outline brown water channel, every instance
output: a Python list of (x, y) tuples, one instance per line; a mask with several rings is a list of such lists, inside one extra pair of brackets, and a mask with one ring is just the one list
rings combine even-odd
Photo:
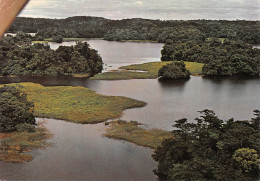
[[(147, 107), (142, 108), (126, 110), (121, 118), (125, 120), (135, 120), (144, 124), (149, 128), (153, 127), (171, 130), (174, 120), (184, 117), (189, 118), (194, 118), (198, 115), (197, 111), (207, 108), (215, 111), (220, 118), (226, 119), (232, 117), (236, 119), (248, 119), (253, 116), (252, 111), (255, 109), (260, 109), (260, 79), (241, 79), (235, 78), (231, 79), (213, 80), (207, 79), (200, 77), (193, 77), (187, 81), (176, 81), (164, 83), (154, 80), (127, 80), (111, 81), (89, 80), (82, 78), (61, 77), (14, 77), (12, 78), (0, 77), (0, 84), (15, 82), (31, 82), (40, 83), (47, 86), (59, 86), (63, 85), (87, 87), (101, 94), (119, 96), (124, 96), (133, 98), (144, 101), (148, 103)], [(75, 124), (57, 120), (47, 120), (47, 126), (54, 135), (51, 141), (55, 145), (44, 150), (33, 151), (35, 158), (32, 162), (21, 164), (13, 164), (0, 162), (0, 180), (6, 179), (11, 180), (88, 180), (137, 180), (144, 181), (157, 180), (152, 171), (156, 167), (156, 163), (151, 159), (152, 150), (121, 141), (114, 140), (103, 137), (104, 128), (104, 124), (86, 125)], [(151, 55), (142, 57), (139, 63), (143, 61), (155, 60), (159, 61), (162, 44), (146, 43), (129, 43), (109, 42), (98, 40), (91, 40), (90, 44), (92, 47), (91, 41), (94, 41), (97, 50), (99, 50), (105, 63), (109, 65), (111, 59), (111, 64), (116, 67), (126, 64), (138, 63), (135, 57), (143, 52), (158, 52)], [(119, 48), (116, 59), (120, 61), (120, 56), (128, 55), (129, 59), (122, 57), (123, 63), (117, 63), (113, 64), (113, 58), (108, 58), (111, 54), (109, 47), (115, 46)]]

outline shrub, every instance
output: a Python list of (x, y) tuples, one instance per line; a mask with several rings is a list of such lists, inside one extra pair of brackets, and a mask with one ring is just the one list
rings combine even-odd
[(30, 124), (24, 123), (25, 124), (20, 124), (16, 126), (17, 131), (20, 132), (27, 132), (31, 133), (36, 131), (36, 130), (35, 126)]

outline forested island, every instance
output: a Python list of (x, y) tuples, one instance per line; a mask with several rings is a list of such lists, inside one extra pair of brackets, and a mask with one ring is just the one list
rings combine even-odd
[(26, 35), (25, 33), (19, 33), (14, 37), (8, 36), (1, 39), (0, 42), (0, 74), (3, 75), (62, 75), (83, 74), (87, 74), (91, 76), (101, 72), (103, 68), (103, 64), (102, 59), (99, 55), (97, 51), (89, 47), (88, 43), (84, 42), (85, 43), (79, 42), (74, 46), (66, 47), (68, 46), (61, 46), (56, 50), (52, 50), (47, 44), (37, 43), (31, 43), (30, 35)]
[(165, 44), (161, 52), (162, 54), (161, 61), (179, 61), (183, 60), (193, 62), (199, 62), (205, 64), (202, 70), (202, 74), (209, 77), (218, 76), (230, 76), (234, 75), (251, 76), (259, 76), (260, 60), (260, 50), (254, 48), (250, 45), (244, 42), (239, 40), (235, 41), (226, 39), (221, 41), (220, 39), (214, 38), (203, 40), (193, 40), (185, 41), (181, 42), (169, 41)]

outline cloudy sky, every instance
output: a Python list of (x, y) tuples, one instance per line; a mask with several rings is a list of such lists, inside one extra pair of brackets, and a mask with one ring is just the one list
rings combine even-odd
[(19, 16), (34, 17), (57, 18), (63, 18), (73, 16), (95, 16), (104, 17), (110, 19), (117, 19), (132, 18), (136, 17), (154, 19), (172, 19), (177, 20), (184, 19), (182, 20), (193, 19), (221, 19), (234, 20), (238, 19), (249, 20), (260, 20), (260, 0), (30, 0), (29, 4), (25, 8)]

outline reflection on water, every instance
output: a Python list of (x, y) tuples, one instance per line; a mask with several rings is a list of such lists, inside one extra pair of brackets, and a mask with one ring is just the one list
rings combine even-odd
[(152, 150), (121, 141), (117, 141), (103, 137), (104, 124), (88, 125), (75, 124), (57, 120), (47, 119), (47, 127), (51, 132), (55, 134), (51, 141), (55, 145), (44, 150), (33, 151), (35, 158), (32, 162), (21, 164), (16, 164), (0, 162), (0, 179), (17, 180), (83, 180), (96, 181), (100, 180), (113, 181), (118, 180), (122, 181), (143, 180), (156, 180), (152, 170), (156, 167), (156, 163), (151, 158)]
[(252, 111), (255, 109), (260, 109), (260, 79), (241, 80), (237, 79), (212, 80), (199, 77), (191, 77), (191, 79), (185, 82), (172, 82), (168, 84), (159, 82), (158, 80), (150, 80), (106, 81), (88, 81), (87, 87), (91, 88), (99, 93), (109, 95), (117, 95), (129, 97), (144, 101), (148, 103), (146, 107), (142, 108), (126, 110), (121, 118), (125, 120), (135, 120), (146, 124), (153, 127), (171, 130), (171, 125), (175, 122), (173, 121), (183, 117), (190, 119), (193, 119), (199, 115), (197, 112), (206, 108), (214, 110), (220, 118), (225, 119), (232, 117), (236, 119), (250, 119), (253, 115)]
[(144, 101), (148, 103), (146, 107), (126, 110), (121, 118), (125, 120), (135, 120), (148, 125), (148, 126), (170, 130), (172, 129), (171, 125), (178, 119), (184, 117), (189, 119), (193, 119), (199, 115), (197, 112), (204, 109), (213, 109), (221, 119), (226, 119), (233, 117), (236, 119), (248, 119), (253, 116), (252, 111), (255, 109), (260, 109), (260, 79), (242, 79), (238, 78), (228, 79), (208, 79), (200, 77), (196, 77), (192, 76), (188, 81), (178, 81), (162, 82), (155, 79), (133, 80), (104, 81), (100, 80), (88, 80), (85, 78), (59, 77), (28, 77), (0, 78), (0, 83), (27, 81), (38, 83), (40, 83), (46, 86), (62, 86), (66, 85), (87, 87), (101, 94), (117, 96), (125, 96)]

